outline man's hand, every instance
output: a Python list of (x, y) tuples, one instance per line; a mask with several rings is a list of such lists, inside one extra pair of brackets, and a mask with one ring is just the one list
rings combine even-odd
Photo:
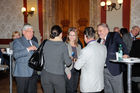
[(37, 46), (31, 46), (27, 48), (30, 52), (32, 49), (33, 51), (38, 49), (35, 47)]
[(125, 54), (124, 53), (123, 58), (128, 58), (130, 56)]

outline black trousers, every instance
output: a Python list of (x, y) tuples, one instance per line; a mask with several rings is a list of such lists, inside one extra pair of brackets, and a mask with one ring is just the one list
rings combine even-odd
[(66, 77), (68, 76), (65, 76), (66, 80), (66, 93), (77, 93), (78, 84), (79, 78), (79, 74), (81, 73), (77, 70), (73, 68), (72, 67), (71, 74), (71, 79), (70, 80)]
[(41, 72), (41, 84), (43, 88), (43, 90), (44, 92), (42, 93), (66, 93), (65, 84), (65, 80), (64, 75), (58, 75), (50, 73), (44, 70)]
[(17, 93), (37, 93), (37, 84), (38, 76), (36, 72), (35, 71), (31, 77), (15, 77), (17, 86)]
[(102, 93), (100, 92), (80, 92), (83, 93)]

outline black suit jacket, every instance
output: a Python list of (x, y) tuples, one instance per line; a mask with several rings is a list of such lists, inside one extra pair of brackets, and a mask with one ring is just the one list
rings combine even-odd
[[(106, 39), (105, 45), (107, 48), (107, 53), (106, 64), (108, 69), (113, 76), (119, 75), (122, 71), (122, 65), (118, 63), (114, 63), (109, 60), (112, 59), (116, 59), (116, 52), (118, 52), (119, 43), (120, 45), (121, 43), (123, 48), (123, 52), (124, 54), (128, 54), (128, 52), (126, 46), (123, 41), (119, 34), (115, 32), (109, 32)], [(99, 37), (98, 41), (100, 44), (101, 39)]]
[[(133, 41), (130, 53), (131, 58), (132, 57), (136, 57), (140, 58), (140, 40), (137, 40)], [(134, 64), (132, 70), (132, 76), (140, 76), (140, 64)]]
[(0, 52), (1, 64), (5, 63), (4, 62), (3, 54), (2, 53), (1, 49), (0, 47)]

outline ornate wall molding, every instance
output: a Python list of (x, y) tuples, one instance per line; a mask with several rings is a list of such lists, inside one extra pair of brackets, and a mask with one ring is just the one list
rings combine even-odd
[(1, 34), (0, 34), (0, 38), (5, 39), (11, 39), (12, 37), (12, 32), (16, 31), (16, 30), (21, 32), (21, 29), (24, 23), (24, 18), (22, 13), (21, 12), (21, 8), (23, 5), (23, 0), (0, 0), (0, 21), (1, 19), (0, 24), (0, 33), (3, 33)]
[(130, 27), (131, 30), (132, 26), (137, 25), (140, 27), (140, 11), (139, 13), (140, 9), (140, 0), (131, 0), (131, 19), (129, 20), (131, 20), (130, 24), (131, 22)]
[(55, 24), (55, 0), (43, 0), (43, 39), (49, 38), (50, 31), (51, 27)]

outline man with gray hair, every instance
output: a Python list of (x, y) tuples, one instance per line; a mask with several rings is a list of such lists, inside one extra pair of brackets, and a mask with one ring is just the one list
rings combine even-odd
[(123, 40), (127, 47), (128, 51), (129, 52), (130, 52), (132, 45), (132, 43), (135, 39), (136, 41), (136, 36), (139, 34), (140, 30), (139, 26), (133, 26), (131, 31), (129, 31), (131, 32), (124, 35), (123, 34), (123, 38), (122, 36)]
[(82, 69), (81, 70), (80, 83), (80, 91), (83, 93), (100, 93), (104, 88), (104, 76), (103, 71), (104, 73), (104, 67), (107, 51), (105, 46), (98, 43), (97, 42), (95, 39), (95, 32), (93, 28), (91, 27), (87, 27), (86, 29), (85, 27), (84, 35), (84, 39), (87, 44), (87, 46), (81, 50), (80, 56), (79, 56), (77, 61), (75, 63), (74, 67), (78, 70)]
[(13, 55), (16, 61), (15, 64), (14, 74), (13, 74), (16, 80), (17, 88), (17, 93), (37, 93), (37, 76), (38, 78), (36, 71), (35, 71), (31, 68), (28, 66), (28, 62), (30, 58), (34, 52), (36, 50), (37, 50), (38, 45), (35, 41), (31, 40), (33, 36), (33, 27), (29, 24), (25, 24), (22, 29), (22, 34), (24, 35), (20, 38), (14, 40), (13, 45)]
[(122, 65), (120, 64), (114, 63), (109, 60), (111, 59), (116, 59), (116, 52), (118, 52), (118, 47), (121, 43), (123, 50), (122, 48), (123, 52), (123, 57), (126, 58), (128, 57), (128, 53), (126, 47), (119, 34), (120, 33), (114, 32), (109, 32), (109, 28), (107, 24), (103, 23), (102, 23), (100, 24), (99, 24), (97, 28), (98, 30), (99, 37), (98, 42), (105, 45), (107, 49), (107, 55), (105, 64), (106, 64), (104, 68), (104, 78), (105, 86), (104, 93), (124, 93), (123, 86), (122, 71)]

